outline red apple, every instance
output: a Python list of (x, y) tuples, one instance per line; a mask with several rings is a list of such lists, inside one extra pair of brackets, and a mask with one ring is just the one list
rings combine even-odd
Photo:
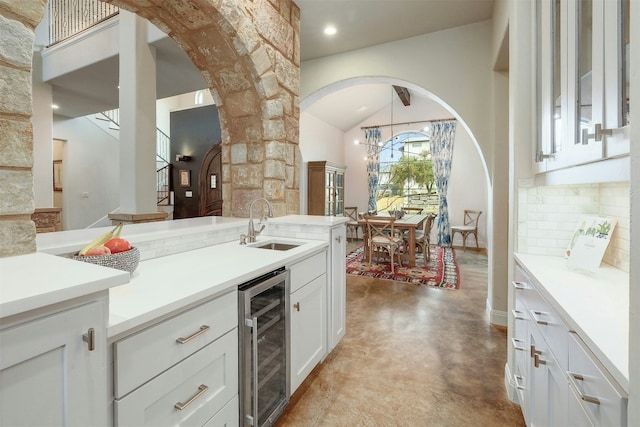
[(131, 246), (129, 242), (123, 238), (115, 237), (117, 238), (112, 238), (103, 245), (109, 249), (110, 249), (111, 253), (113, 254), (130, 250)]
[(111, 250), (107, 247), (103, 246), (97, 246), (88, 250), (85, 255), (88, 256), (98, 256), (102, 255), (111, 254)]

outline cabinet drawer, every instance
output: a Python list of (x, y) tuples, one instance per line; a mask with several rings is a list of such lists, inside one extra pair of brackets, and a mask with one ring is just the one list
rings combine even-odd
[(225, 405), (217, 414), (206, 423), (203, 427), (235, 427), (239, 426), (239, 403), (238, 396), (235, 396), (232, 400)]
[(114, 394), (116, 398), (120, 398), (214, 340), (237, 326), (237, 292), (234, 291), (196, 307), (131, 336), (114, 343)]
[(595, 426), (605, 426), (610, 427), (627, 425), (627, 395), (609, 375), (597, 359), (575, 333), (570, 333), (569, 346), (569, 368), (567, 373), (572, 394), (580, 401), (581, 405)]
[(528, 276), (519, 268), (516, 271), (516, 282), (513, 283), (516, 288), (516, 302), (521, 301), (520, 306), (516, 305), (516, 310), (526, 310), (530, 319), (530, 327), (536, 327), (539, 331), (543, 338), (547, 343), (550, 350), (557, 360), (561, 369), (566, 371), (567, 367), (567, 342), (569, 330), (561, 319), (537, 290), (535, 286)]
[[(232, 399), (238, 395), (238, 346), (237, 329), (234, 329), (144, 385), (125, 397), (114, 402), (114, 416), (116, 426), (174, 426), (183, 424), (202, 426), (215, 415)], [(181, 405), (183, 409), (176, 409)]]
[(327, 255), (325, 250), (295, 264), (290, 267), (290, 293), (294, 292), (314, 279), (321, 275), (326, 273), (327, 269)]

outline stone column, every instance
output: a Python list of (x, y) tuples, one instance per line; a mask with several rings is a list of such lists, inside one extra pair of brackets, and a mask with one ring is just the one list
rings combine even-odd
[(32, 114), (31, 95), (31, 61), (34, 37), (33, 29), (39, 20), (42, 11), (37, 8), (21, 7), (10, 4), (3, 5), (0, 9), (0, 76), (0, 257), (11, 256), (35, 252), (35, 227), (30, 217), (34, 209), (32, 165), (33, 159), (32, 145), (33, 141), (32, 126), (30, 120)]
[[(119, 61), (120, 83), (119, 95), (120, 113), (120, 169), (118, 174), (120, 182), (120, 214), (110, 215), (111, 219), (115, 221), (131, 218), (133, 223), (142, 218), (157, 218), (156, 170), (156, 71), (155, 48), (147, 44), (147, 34), (146, 21), (131, 12), (120, 10), (119, 36), (120, 56)], [(115, 172), (113, 179), (117, 179)]]

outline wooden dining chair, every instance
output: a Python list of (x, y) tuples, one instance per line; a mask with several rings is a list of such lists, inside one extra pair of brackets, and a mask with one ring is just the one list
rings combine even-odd
[(479, 249), (478, 243), (477, 230), (478, 226), (479, 218), (483, 211), (475, 210), (464, 210), (463, 225), (455, 225), (451, 226), (451, 244), (453, 244), (453, 239), (456, 233), (460, 233), (463, 240), (463, 251), (466, 251), (466, 240), (469, 235), (473, 235), (475, 239), (476, 249)]
[(358, 207), (344, 207), (344, 213), (350, 220), (346, 223), (347, 231), (347, 238), (351, 237), (352, 242), (354, 238), (358, 239), (358, 232), (361, 226), (358, 222)]
[(375, 216), (365, 215), (364, 218), (366, 224), (367, 242), (369, 246), (369, 263), (371, 263), (374, 252), (379, 253), (383, 250), (389, 254), (392, 275), (395, 273), (394, 266), (394, 255), (397, 255), (398, 263), (401, 267), (401, 249), (404, 241), (402, 231), (394, 228), (396, 217), (386, 216)]
[(416, 249), (419, 249), (423, 253), (424, 261), (426, 262), (430, 260), (430, 236), (436, 214), (431, 214), (424, 220), (422, 230), (417, 230), (415, 240), (416, 245)]
[(425, 208), (413, 207), (404, 207), (403, 210), (409, 214), (422, 214), (424, 209)]

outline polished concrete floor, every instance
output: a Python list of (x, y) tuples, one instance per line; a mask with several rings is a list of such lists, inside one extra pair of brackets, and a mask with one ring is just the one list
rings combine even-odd
[(465, 254), (460, 250), (457, 254), (461, 277), (461, 290), (453, 291), (347, 275), (347, 331), (343, 340), (322, 364), (318, 366), (293, 395), (289, 406), (278, 422), (276, 427), (301, 426), (307, 427), (378, 426), (523, 426), (524, 422), (519, 407), (508, 400), (504, 384), (507, 340), (506, 329), (488, 324), (485, 308), (487, 293), (487, 256), (468, 250)]

